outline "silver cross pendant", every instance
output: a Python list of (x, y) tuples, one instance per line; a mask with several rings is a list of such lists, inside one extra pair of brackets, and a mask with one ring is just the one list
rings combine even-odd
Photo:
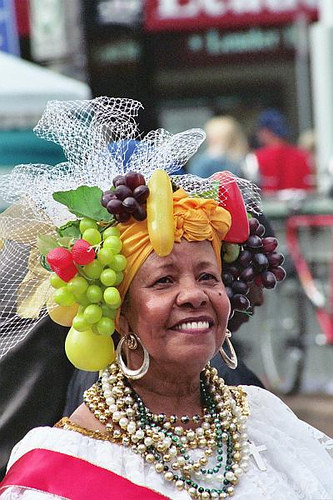
[(248, 441), (249, 445), (250, 453), (249, 453), (253, 458), (258, 468), (262, 471), (266, 471), (267, 469), (265, 464), (260, 454), (260, 452), (267, 450), (266, 446), (262, 445), (256, 446), (252, 441)]

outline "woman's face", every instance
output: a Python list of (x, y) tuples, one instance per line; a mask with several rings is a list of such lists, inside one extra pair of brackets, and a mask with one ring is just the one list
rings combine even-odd
[(133, 332), (137, 334), (149, 352), (150, 356), (156, 363), (168, 365), (183, 364), (203, 367), (205, 363), (213, 357), (223, 342), (230, 309), (230, 304), (219, 271), (215, 254), (209, 241), (193, 242), (182, 240), (181, 244), (176, 243), (172, 252), (169, 256), (161, 258), (154, 253), (149, 256), (136, 275), (130, 286), (127, 301), (123, 308), (121, 321), (123, 333)]

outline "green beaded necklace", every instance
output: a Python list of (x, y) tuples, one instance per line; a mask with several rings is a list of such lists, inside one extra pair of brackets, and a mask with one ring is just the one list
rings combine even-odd
[[(197, 416), (204, 423), (195, 429), (187, 429), (174, 425), (180, 420), (175, 416), (167, 418), (165, 414), (155, 415), (148, 409), (139, 395), (135, 392), (121, 372), (117, 364), (113, 364), (103, 372), (98, 382), (84, 394), (84, 401), (99, 420), (105, 424), (111, 438), (110, 440), (131, 448), (135, 453), (139, 453), (147, 462), (154, 465), (156, 472), (163, 474), (165, 480), (174, 484), (178, 490), (186, 489), (192, 499), (226, 498), (234, 493), (234, 485), (238, 483), (238, 476), (242, 473), (241, 460), (246, 457), (246, 445), (242, 437), (247, 414), (245, 402), (245, 395), (240, 388), (234, 388), (232, 392), (217, 375), (217, 371), (209, 366), (202, 373), (200, 379), (200, 387), (204, 413), (203, 417)], [(212, 488), (202, 484), (218, 478), (219, 488)], [(204, 450), (199, 458), (194, 458), (190, 450)], [(180, 419), (183, 424), (191, 419), (186, 416)], [(215, 451), (216, 458), (212, 464), (213, 456)]]
[[(217, 405), (204, 381), (204, 377), (200, 375), (200, 386), (203, 405), (208, 411), (204, 418), (206, 422), (214, 421), (216, 430), (215, 432), (217, 460), (216, 465), (212, 468), (206, 469), (202, 467), (200, 470), (201, 474), (209, 476), (219, 473), (223, 463), (223, 442), (226, 442), (227, 449), (226, 462), (224, 470), (224, 477), (232, 468), (232, 456), (234, 451), (232, 439), (228, 431), (223, 434), (222, 427), (217, 414)], [(184, 447), (179, 437), (174, 433), (174, 429), (171, 428), (165, 432), (162, 426), (166, 421), (166, 417), (157, 416), (151, 414), (138, 394), (132, 389), (134, 399), (138, 405), (138, 414), (140, 423), (142, 428), (150, 427), (153, 431), (164, 432), (166, 437), (170, 437), (175, 446), (177, 447), (180, 454), (185, 459), (185, 463), (189, 463), (191, 458)], [(211, 498), (211, 493), (223, 494), (227, 494), (228, 487), (232, 484), (230, 480), (224, 479), (224, 484), (222, 489), (213, 489), (200, 487), (197, 482), (183, 475), (179, 475), (170, 470), (170, 466), (163, 460), (163, 456), (159, 453), (151, 446), (148, 450), (154, 455), (157, 464), (161, 464), (165, 473), (169, 472), (167, 479), (175, 482), (179, 481), (185, 483), (189, 488), (193, 488), (200, 493), (209, 493)], [(180, 421), (186, 422), (184, 417), (181, 417)], [(162, 471), (162, 467), (158, 468)]]

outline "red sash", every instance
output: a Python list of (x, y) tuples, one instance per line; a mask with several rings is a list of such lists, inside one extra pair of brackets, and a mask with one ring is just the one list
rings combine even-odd
[(34, 449), (24, 455), (15, 462), (0, 485), (0, 491), (4, 488), (15, 485), (50, 493), (72, 500), (109, 500), (113, 498), (120, 500), (160, 500), (168, 498), (145, 487), (139, 486), (124, 478), (108, 470), (92, 464), (84, 460), (61, 453), (42, 449)]

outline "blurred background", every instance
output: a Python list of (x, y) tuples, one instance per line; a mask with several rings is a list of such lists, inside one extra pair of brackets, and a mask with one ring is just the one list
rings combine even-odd
[[(211, 120), (217, 117), (230, 117), (241, 139), (242, 147), (231, 147), (235, 139), (212, 133), (212, 145), (207, 141), (187, 168), (196, 173), (203, 155), (212, 154), (216, 171), (225, 168), (257, 182), (262, 188), (263, 210), (280, 242), (281, 250), (285, 255), (288, 278), (277, 286), (276, 293), (265, 292), (263, 304), (235, 336), (241, 356), (270, 389), (281, 395), (301, 417), (332, 435), (333, 353), (333, 235), (333, 4), (331, 0), (0, 0), (0, 176), (19, 163), (39, 163), (54, 164), (65, 160), (58, 146), (35, 137), (32, 131), (49, 99), (85, 99), (102, 95), (137, 98), (144, 104), (145, 110), (139, 118), (142, 134), (160, 126), (174, 133), (193, 127), (205, 127), (209, 138)], [(267, 148), (274, 144), (297, 148), (299, 161), (286, 161), (283, 167), (268, 154), (268, 165), (275, 165), (275, 172), (267, 171), (264, 160)], [(305, 169), (297, 171), (301, 157)], [(7, 205), (0, 200), (0, 211)]]

